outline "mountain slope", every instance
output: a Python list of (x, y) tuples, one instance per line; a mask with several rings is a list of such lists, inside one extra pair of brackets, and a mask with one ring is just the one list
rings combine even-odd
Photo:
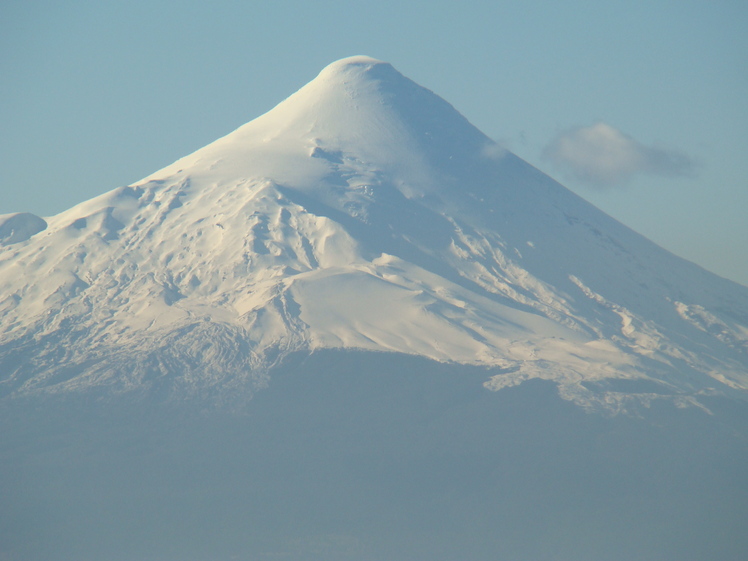
[(365, 57), (354, 57), (331, 64), (317, 78), (268, 113), (139, 182), (114, 190), (44, 221), (36, 217), (12, 218), (26, 229), (4, 227), (0, 257), (0, 388), (4, 395), (97, 391), (163, 395), (169, 398), (246, 395), (266, 385), (268, 372), (293, 351), (340, 348), (401, 353), (491, 368), (488, 389), (501, 389), (535, 377), (555, 381), (562, 396), (584, 406), (615, 410), (660, 399), (698, 405), (700, 395), (748, 396), (748, 290), (676, 257), (618, 223), (487, 138), (442, 99), (399, 74), (391, 65)]

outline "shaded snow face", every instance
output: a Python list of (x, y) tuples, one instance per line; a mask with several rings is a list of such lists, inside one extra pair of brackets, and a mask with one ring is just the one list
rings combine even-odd
[[(586, 407), (625, 410), (630, 404), (672, 400), (683, 406), (699, 405), (699, 396), (714, 393), (745, 396), (748, 385), (748, 290), (675, 257), (611, 219), (512, 154), (498, 148), (445, 101), (399, 74), (390, 64), (356, 56), (331, 64), (314, 80), (265, 115), (137, 183), (111, 191), (42, 222), (28, 217), (7, 219), (0, 228), (9, 244), (0, 252), (0, 368), (3, 394), (84, 391), (162, 393), (168, 397), (234, 395), (239, 387), (251, 394), (266, 385), (268, 371), (291, 352), (346, 348), (400, 353), (501, 369), (485, 386), (496, 391), (535, 378), (555, 381), (562, 396)], [(648, 388), (653, 391), (618, 391), (623, 388)]]
[(15, 213), (17, 214), (4, 215), (0, 216), (0, 246), (15, 244), (27, 240), (32, 236), (42, 231), (47, 227), (47, 223), (41, 218), (30, 213)]

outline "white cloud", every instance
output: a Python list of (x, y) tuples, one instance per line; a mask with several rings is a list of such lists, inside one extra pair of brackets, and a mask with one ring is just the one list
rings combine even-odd
[(693, 174), (694, 162), (687, 156), (675, 151), (644, 145), (606, 123), (599, 122), (589, 127), (578, 127), (562, 133), (549, 143), (544, 150), (543, 157), (551, 161), (562, 171), (592, 186), (606, 188), (624, 184), (635, 174), (653, 174), (671, 176), (681, 176)]

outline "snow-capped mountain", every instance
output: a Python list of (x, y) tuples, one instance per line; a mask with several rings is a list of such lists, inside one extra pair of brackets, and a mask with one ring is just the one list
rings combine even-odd
[(318, 77), (268, 113), (139, 182), (112, 191), (44, 220), (29, 214), (0, 216), (0, 391), (6, 396), (85, 391), (160, 393), (173, 397), (255, 390), (266, 385), (268, 372), (292, 352), (343, 348), (404, 354), (492, 368), (485, 386), (494, 391), (535, 377), (556, 382), (561, 396), (586, 407), (625, 408), (630, 401), (672, 400), (681, 405), (698, 405), (701, 395), (724, 394), (748, 397), (748, 289), (710, 273), (666, 251), (606, 215), (483, 135), (444, 100), (399, 74), (391, 65), (364, 56), (331, 63)]
[(744, 521), (748, 518), (748, 290), (672, 255), (610, 218), (483, 135), (443, 100), (373, 58), (357, 57), (338, 61), (272, 111), (151, 176), (44, 219), (27, 213), (0, 216), (0, 559), (11, 561), (253, 560), (320, 561), (496, 561), (660, 561), (745, 560), (748, 547)]

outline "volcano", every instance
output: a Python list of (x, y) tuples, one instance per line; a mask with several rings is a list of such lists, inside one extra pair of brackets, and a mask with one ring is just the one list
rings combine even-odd
[[(6, 427), (4, 493), (6, 558), (65, 559), (614, 559), (743, 559), (748, 547), (736, 521), (748, 514), (748, 491), (736, 468), (748, 458), (748, 288), (726, 280), (666, 251), (603, 213), (481, 133), (445, 101), (377, 59), (354, 57), (337, 61), (271, 111), (137, 183), (111, 191), (44, 220), (28, 213), (0, 216), (0, 401)], [(47, 516), (40, 541), (28, 525), (42, 512)]]

